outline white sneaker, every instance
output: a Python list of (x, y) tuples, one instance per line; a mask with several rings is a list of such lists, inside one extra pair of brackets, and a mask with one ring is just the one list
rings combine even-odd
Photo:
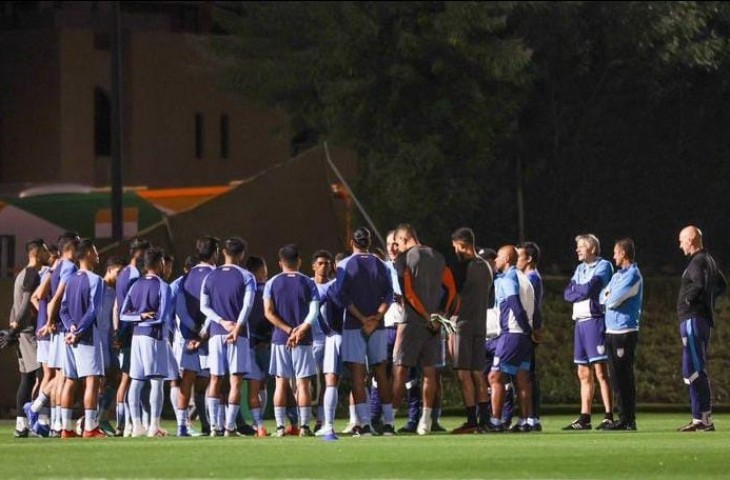
[(341, 433), (346, 434), (351, 434), (357, 425), (356, 423), (349, 423), (342, 431)]
[(315, 436), (320, 437), (326, 436), (326, 435), (334, 433), (334, 429), (332, 425), (328, 425), (324, 424), (320, 429), (315, 432)]
[(147, 436), (148, 432), (147, 431), (143, 426), (140, 426), (136, 428), (133, 427), (130, 436), (133, 437), (143, 437)]
[(421, 418), (421, 419), (418, 424), (417, 429), (417, 434), (420, 435), (426, 435), (430, 433), (431, 431), (432, 421), (430, 417), (428, 418)]
[(164, 430), (160, 428), (153, 428), (148, 431), (147, 434), (148, 437), (163, 437), (167, 436), (167, 432)]

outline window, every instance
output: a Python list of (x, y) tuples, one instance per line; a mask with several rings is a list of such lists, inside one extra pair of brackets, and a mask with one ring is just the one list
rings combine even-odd
[(111, 104), (109, 96), (103, 89), (96, 87), (94, 90), (94, 150), (96, 156), (111, 156)]
[(220, 118), (220, 157), (223, 159), (229, 159), (229, 118), (227, 114), (223, 114)]
[(195, 113), (195, 154), (197, 159), (202, 159), (204, 154), (204, 148), (203, 141), (204, 143), (203, 126), (203, 113)]

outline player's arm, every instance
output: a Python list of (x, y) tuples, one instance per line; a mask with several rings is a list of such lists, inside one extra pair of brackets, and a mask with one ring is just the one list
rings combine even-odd
[(51, 278), (51, 274), (47, 274), (45, 278), (35, 290), (32, 294), (30, 300), (34, 307), (39, 311), (40, 305), (40, 300), (48, 295), (50, 291)]
[(682, 301), (687, 305), (691, 305), (700, 302), (704, 297), (704, 293), (707, 283), (707, 272), (705, 265), (701, 265), (699, 261), (691, 261), (687, 267), (685, 275), (685, 278), (689, 279), (689, 282), (685, 282), (681, 291), (683, 297)]
[(222, 326), (229, 331), (233, 326), (233, 322), (229, 320), (224, 319), (213, 310), (210, 297), (211, 293), (208, 284), (209, 275), (203, 281), (201, 285), (200, 300), (200, 310), (205, 316), (207, 320), (214, 322)]
[(31, 306), (31, 296), (33, 292), (34, 288), (33, 281), (33, 277), (26, 274), (24, 281), (20, 303), (16, 310), (16, 323), (20, 320), (24, 319), (27, 315)]
[(574, 303), (590, 299), (599, 294), (602, 289), (608, 284), (604, 276), (596, 274), (587, 282), (583, 284), (580, 284), (573, 280), (569, 283), (564, 292), (564, 299), (569, 302)]
[(460, 301), (458, 296), (458, 292), (456, 280), (451, 269), (447, 267), (445, 267), (442, 273), (442, 286), (446, 293), (446, 301), (444, 311), (448, 316), (458, 315), (460, 307)]
[(504, 301), (506, 302), (507, 306), (512, 312), (516, 321), (525, 334), (529, 334), (533, 331), (530, 325), (527, 313), (522, 304), (518, 293), (507, 297)]
[(245, 291), (241, 310), (235, 324), (239, 327), (242, 325), (247, 324), (251, 312), (253, 308), (256, 291), (256, 286), (255, 277), (248, 275), (244, 275), (245, 279)]
[(413, 286), (413, 279), (411, 271), (409, 267), (406, 267), (404, 274), (404, 296), (406, 300), (415, 311), (428, 323), (430, 323), (430, 311), (429, 313), (416, 293)]
[(615, 309), (625, 302), (639, 293), (642, 281), (641, 276), (635, 273), (622, 275), (616, 281), (612, 281), (610, 285), (610, 290), (608, 290), (608, 295), (605, 302), (607, 308), (611, 309)]
[(264, 313), (267, 320), (271, 323), (277, 328), (281, 330), (288, 335), (293, 331), (293, 327), (289, 325), (280, 317), (276, 311), (273, 300), (270, 298), (264, 298)]
[(134, 323), (138, 323), (144, 321), (142, 312), (137, 312), (133, 310), (129, 312), (130, 308), (132, 295), (136, 290), (137, 285), (135, 283), (129, 290), (123, 302), (119, 317), (120, 321)]
[(82, 334), (92, 327), (95, 321), (102, 304), (103, 298), (103, 282), (101, 277), (92, 277), (90, 284), (88, 309), (84, 314), (77, 325), (75, 334), (78, 336)]
[(531, 284), (532, 284), (535, 297), (533, 319), (533, 329), (536, 334), (536, 337), (539, 339), (542, 328), (543, 322), (543, 318), (541, 312), (541, 301), (543, 293), (543, 286), (541, 281), (537, 278), (530, 278)]

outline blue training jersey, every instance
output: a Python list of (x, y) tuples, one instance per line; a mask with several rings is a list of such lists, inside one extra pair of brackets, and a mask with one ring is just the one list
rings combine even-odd
[(638, 331), (643, 299), (643, 279), (636, 263), (619, 270), (613, 276), (610, 282), (601, 295), (601, 300), (606, 306), (605, 320), (607, 333), (626, 333), (630, 331)]
[(573, 303), (573, 310), (572, 319), (578, 321), (593, 318), (603, 318), (604, 314), (602, 306), (599, 301), (600, 292), (610, 281), (613, 271), (611, 264), (606, 260), (599, 257), (590, 264), (584, 262), (579, 264), (570, 282), (564, 292), (564, 299), (569, 302)]
[(61, 305), (59, 315), (67, 332), (75, 328), (75, 335), (79, 337), (80, 342), (88, 344), (93, 343), (93, 329), (96, 323), (96, 317), (101, 308), (104, 284), (102, 278), (90, 271), (79, 270), (68, 279)]
[(494, 282), (495, 294), (495, 306), (498, 310), (499, 316), (500, 333), (531, 334), (532, 330), (531, 320), (521, 301), (520, 294), (520, 285), (516, 267), (512, 266), (506, 272), (498, 274)]
[(180, 322), (179, 326), (181, 335), (185, 340), (192, 340), (197, 338), (206, 324), (206, 317), (200, 308), (200, 303), (201, 291), (204, 280), (211, 272), (215, 270), (214, 266), (204, 263), (199, 263), (183, 276), (174, 307), (175, 312)]
[(533, 287), (535, 300), (534, 303), (533, 326), (534, 330), (540, 330), (543, 325), (543, 319), (541, 313), (541, 304), (544, 290), (541, 276), (537, 270), (533, 270), (525, 274)]
[(247, 325), (249, 316), (253, 305), (256, 289), (256, 281), (254, 276), (246, 270), (236, 265), (222, 265), (213, 271), (204, 279), (201, 291), (201, 298), (200, 305), (201, 311), (211, 322), (210, 335), (228, 335), (228, 331), (221, 324), (222, 320), (232, 321), (239, 325)]
[[(50, 298), (53, 298), (61, 284), (66, 284), (71, 276), (79, 270), (75, 263), (62, 258), (51, 274), (51, 281)], [(57, 332), (61, 333), (65, 331), (65, 325), (61, 322), (57, 322)]]
[[(171, 312), (170, 303), (170, 288), (163, 280), (153, 274), (146, 274), (134, 283), (124, 300), (120, 320), (134, 324), (133, 334), (148, 336), (159, 340), (163, 339), (164, 328), (168, 321), (168, 316)], [(141, 314), (153, 312), (152, 318), (143, 319)]]
[[(283, 272), (271, 278), (265, 285), (263, 297), (264, 301), (271, 300), (275, 311), (286, 324), (293, 328), (303, 324), (308, 315), (311, 302), (319, 300), (316, 285), (311, 279), (298, 272)], [(272, 343), (285, 346), (289, 335), (277, 327), (273, 332)], [(311, 329), (300, 344), (308, 345), (312, 343)]]

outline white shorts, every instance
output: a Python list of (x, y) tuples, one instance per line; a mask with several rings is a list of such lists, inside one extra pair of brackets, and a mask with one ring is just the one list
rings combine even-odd
[(323, 374), (334, 374), (341, 377), (342, 371), (342, 358), (341, 353), (342, 335), (334, 333), (331, 336), (327, 337), (325, 345), (325, 351), (323, 365)]
[(166, 378), (169, 372), (168, 359), (168, 348), (164, 340), (160, 340), (144, 335), (133, 335), (130, 353), (130, 366), (129, 375), (132, 379), (143, 380), (153, 378)]
[(271, 358), (269, 374), (273, 376), (290, 379), (294, 378), (299, 379), (310, 377), (316, 375), (316, 369), (314, 357), (311, 345), (300, 345), (293, 348), (288, 348), (284, 345), (273, 344), (271, 350)]
[(387, 344), (388, 338), (386, 329), (375, 330), (367, 339), (363, 336), (361, 329), (353, 330), (344, 329), (342, 336), (342, 361), (348, 363), (367, 364), (371, 366), (387, 361)]
[(50, 350), (50, 339), (37, 339), (37, 362), (42, 363), (48, 364), (49, 360)]
[(241, 336), (238, 337), (235, 344), (230, 344), (226, 342), (226, 335), (214, 335), (210, 337), (208, 345), (208, 366), (210, 370), (210, 375), (216, 376), (231, 375), (243, 375), (249, 371), (250, 359), (250, 351), (248, 338)]
[(266, 345), (266, 347), (250, 348), (250, 368), (248, 372), (245, 376), (246, 380), (264, 381), (268, 375), (271, 357), (271, 349), (270, 345)]
[(64, 339), (65, 333), (51, 333), (48, 354), (48, 367), (55, 369), (62, 369), (65, 353), (65, 343)]
[(173, 347), (169, 343), (165, 341), (165, 344), (167, 348), (168, 364), (168, 372), (165, 380), (173, 381), (180, 378), (180, 370), (178, 364), (173, 351)]
[(80, 343), (72, 346), (64, 343), (63, 373), (66, 378), (75, 379), (84, 378), (90, 376), (103, 376), (104, 372), (102, 354), (98, 337), (98, 333), (94, 328), (93, 341), (91, 345)]
[(312, 345), (313, 354), (315, 359), (315, 363), (318, 373), (321, 373), (323, 370), (323, 363), (325, 351), (326, 337), (321, 341), (315, 340)]

